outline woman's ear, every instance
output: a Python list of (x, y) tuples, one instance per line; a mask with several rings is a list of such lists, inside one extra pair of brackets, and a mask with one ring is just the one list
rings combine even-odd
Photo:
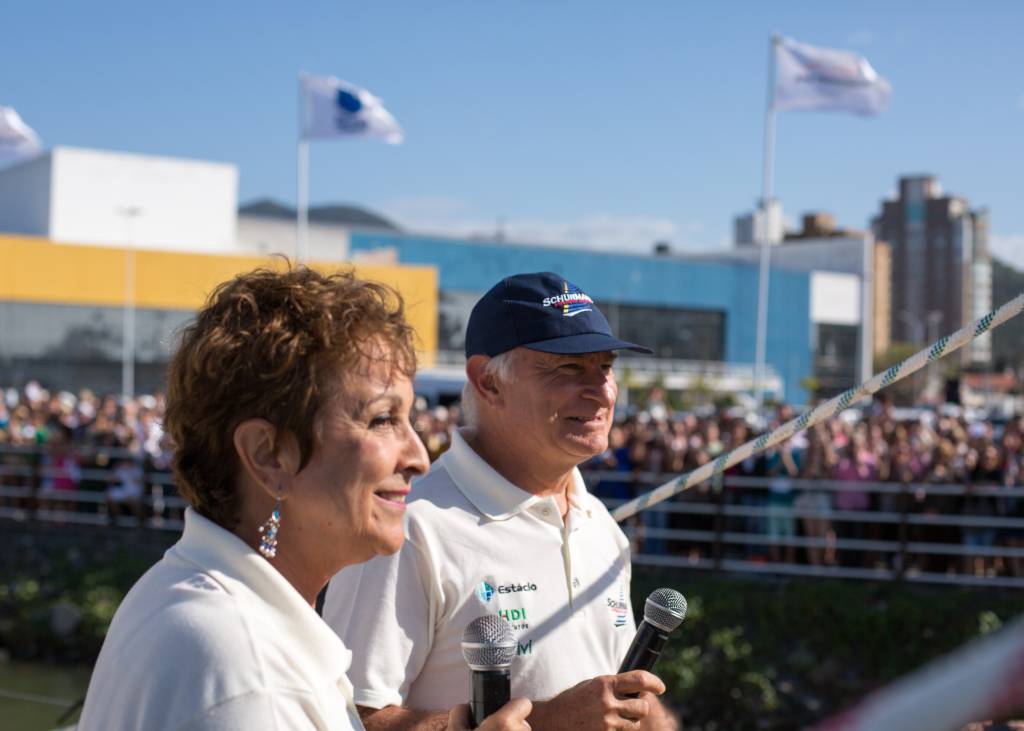
[(287, 485), (297, 469), (298, 461), (294, 440), (282, 439), (274, 425), (264, 419), (252, 418), (241, 422), (236, 426), (233, 436), (234, 446), (243, 469), (252, 481), (271, 496), (277, 498), (283, 486)]

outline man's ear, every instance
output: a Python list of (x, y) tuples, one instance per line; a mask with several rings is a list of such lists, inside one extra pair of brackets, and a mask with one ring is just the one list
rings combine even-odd
[(297, 447), (291, 439), (282, 439), (274, 425), (263, 419), (253, 418), (240, 422), (234, 430), (233, 439), (236, 452), (243, 469), (253, 482), (273, 497), (279, 497), (281, 488), (287, 485), (296, 472), (298, 464)]
[(485, 355), (478, 354), (470, 357), (466, 365), (467, 379), (478, 401), (493, 406), (500, 404), (503, 395), (502, 382), (491, 373), (486, 373), (486, 367), (491, 358)]

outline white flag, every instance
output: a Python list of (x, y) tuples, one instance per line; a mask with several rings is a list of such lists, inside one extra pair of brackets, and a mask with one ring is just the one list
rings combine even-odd
[(42, 147), (39, 137), (21, 118), (13, 107), (0, 106), (0, 162), (16, 162), (33, 157), (41, 151)]
[(319, 139), (343, 136), (366, 136), (380, 138), (391, 144), (400, 144), (403, 140), (403, 133), (397, 122), (384, 107), (382, 101), (366, 90), (333, 77), (317, 77), (303, 74), (301, 80), (305, 104), (305, 117), (301, 136), (306, 139)]
[(774, 96), (774, 108), (780, 111), (805, 109), (843, 111), (864, 115), (875, 115), (885, 109), (891, 95), (891, 87), (888, 81), (877, 74), (866, 58), (855, 53), (840, 50), (816, 47), (783, 38), (776, 45), (776, 78)]

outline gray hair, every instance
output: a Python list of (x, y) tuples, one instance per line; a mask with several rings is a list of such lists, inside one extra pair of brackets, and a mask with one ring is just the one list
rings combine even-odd
[[(508, 384), (514, 380), (514, 356), (516, 348), (499, 354), (490, 358), (484, 368), (483, 376), (492, 376), (497, 380)], [(467, 380), (462, 389), (461, 404), (461, 409), (465, 425), (471, 429), (479, 427), (479, 406), (475, 392), (471, 383)]]

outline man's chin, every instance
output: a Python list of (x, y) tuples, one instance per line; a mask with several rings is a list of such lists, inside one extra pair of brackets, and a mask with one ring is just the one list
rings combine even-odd
[(592, 458), (603, 453), (607, 449), (608, 441), (606, 435), (599, 437), (595, 435), (587, 438), (582, 438), (575, 435), (569, 435), (562, 438), (563, 449), (566, 453), (571, 455), (580, 463)]

